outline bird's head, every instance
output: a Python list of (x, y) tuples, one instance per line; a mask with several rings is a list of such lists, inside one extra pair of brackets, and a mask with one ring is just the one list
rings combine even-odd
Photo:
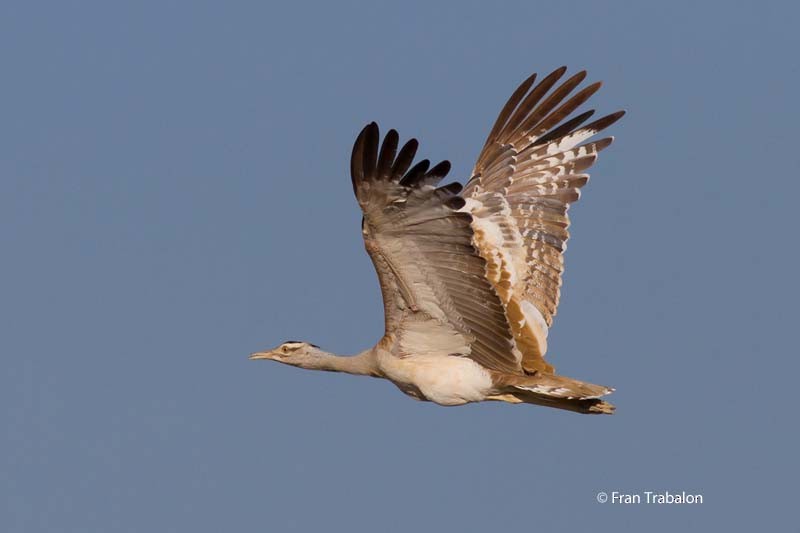
[(286, 341), (274, 349), (263, 352), (252, 353), (248, 359), (255, 360), (263, 359), (276, 361), (293, 366), (307, 368), (316, 368), (315, 364), (321, 357), (324, 353), (317, 345), (299, 341)]

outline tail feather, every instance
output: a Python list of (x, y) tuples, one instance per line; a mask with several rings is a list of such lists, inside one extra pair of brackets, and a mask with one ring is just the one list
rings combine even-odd
[(520, 393), (515, 395), (521, 402), (531, 404), (560, 409), (586, 414), (613, 414), (615, 410), (615, 405), (600, 399), (564, 399), (550, 398), (540, 395), (532, 393)]
[(575, 400), (576, 399), (597, 399), (613, 392), (613, 388), (589, 383), (566, 377), (553, 374), (539, 374), (532, 376), (521, 377), (512, 386), (518, 389), (531, 392), (552, 398)]
[(609, 387), (585, 382), (559, 375), (538, 373), (533, 375), (505, 375), (496, 377), (495, 382), (504, 393), (511, 397), (505, 401), (534, 404), (590, 414), (612, 414), (616, 407), (600, 398), (615, 391)]

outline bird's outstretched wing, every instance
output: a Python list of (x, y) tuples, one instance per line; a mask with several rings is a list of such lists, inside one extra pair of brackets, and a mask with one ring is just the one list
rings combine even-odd
[(587, 125), (583, 125), (595, 112), (591, 110), (567, 118), (600, 88), (600, 82), (591, 84), (569, 97), (586, 76), (585, 70), (575, 74), (551, 91), (567, 70), (562, 66), (535, 85), (536, 74), (526, 79), (513, 94), (500, 113), (479, 156), (471, 178), (460, 195), (468, 201), (465, 209), (473, 215), (474, 244), (488, 265), (487, 276), (504, 304), (517, 346), (523, 355), (522, 365), (526, 371), (552, 372), (554, 368), (544, 361), (547, 332), (557, 309), (563, 270), (563, 255), (569, 235), (568, 206), (579, 198), (580, 188), (589, 180), (586, 171), (595, 161), (598, 153), (611, 144), (613, 137), (585, 142), (618, 120), (625, 112), (612, 113)]
[(415, 354), (462, 354), (488, 368), (509, 373), (521, 373), (521, 354), (516, 348), (503, 306), (495, 290), (486, 278), (486, 263), (473, 246), (472, 215), (458, 210), (464, 207), (466, 201), (458, 195), (462, 186), (457, 183), (437, 187), (451, 167), (446, 160), (430, 168), (429, 161), (424, 160), (411, 167), (419, 143), (412, 139), (398, 150), (398, 133), (390, 129), (380, 147), (379, 127), (373, 122), (362, 130), (355, 143), (351, 161), (351, 172), (354, 191), (364, 214), (362, 229), (366, 248), (377, 270), (384, 301), (386, 334), (382, 341), (399, 356)]

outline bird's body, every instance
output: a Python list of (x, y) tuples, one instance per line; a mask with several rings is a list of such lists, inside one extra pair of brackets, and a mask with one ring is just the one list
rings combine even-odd
[(613, 389), (556, 375), (552, 366), (544, 360), (547, 333), (559, 300), (570, 203), (575, 201), (589, 176), (583, 173), (612, 139), (585, 142), (623, 115), (620, 111), (583, 126), (593, 111), (566, 118), (601, 86), (593, 83), (567, 99), (586, 74), (580, 71), (547, 94), (566, 71), (562, 67), (534, 86), (535, 74), (523, 82), (500, 113), (465, 187), (455, 183), (437, 186), (451, 166), (445, 161), (431, 168), (426, 159), (411, 167), (418, 144), (413, 139), (398, 150), (399, 135), (392, 129), (381, 143), (376, 123), (366, 126), (356, 141), (351, 162), (353, 188), (364, 215), (361, 233), (378, 275), (384, 302), (385, 334), (375, 347), (356, 356), (340, 358), (307, 343), (289, 342), (272, 351), (252, 355), (257, 359), (270, 359), (305, 368), (345, 372), (386, 378), (412, 397), (448, 406), (487, 400), (538, 404), (587, 413), (611, 413), (614, 407), (599, 398)]
[(383, 376), (394, 383), (400, 390), (417, 399), (435, 402), (440, 405), (451, 406), (486, 400), (491, 395), (493, 384), (489, 371), (469, 358), (452, 355), (414, 355), (403, 358), (397, 357), (386, 351), (377, 348), (376, 353), (378, 365)]

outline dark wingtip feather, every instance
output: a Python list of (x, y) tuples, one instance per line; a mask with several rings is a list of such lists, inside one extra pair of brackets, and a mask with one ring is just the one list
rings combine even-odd
[(596, 93), (603, 85), (603, 81), (597, 81), (587, 86), (581, 90), (581, 93), (588, 93), (587, 99), (592, 95)]
[(462, 208), (466, 205), (465, 199), (459, 196), (454, 196), (444, 202), (444, 205), (454, 210), (458, 210)]
[[(503, 132), (500, 132), (496, 142), (507, 142), (513, 135), (523, 124), (532, 121), (531, 112), (535, 110), (544, 96), (558, 81), (566, 71), (566, 66), (562, 66), (549, 74), (536, 85), (525, 97), (519, 104), (503, 128)], [(544, 100), (546, 101), (559, 101), (552, 95), (556, 94), (575, 80), (581, 73), (578, 73), (567, 81), (558, 89)]]
[(534, 72), (523, 81), (512, 94), (501, 110), (484, 144), (484, 152), (488, 145), (495, 141), (498, 135), (515, 109), (534, 83), (538, 74)]
[(419, 144), (416, 139), (412, 138), (403, 145), (398, 154), (392, 168), (391, 174), (393, 179), (398, 180), (405, 174), (411, 165), (416, 154)]
[(447, 175), (451, 169), (451, 164), (449, 160), (443, 160), (432, 168), (428, 173), (428, 175), (435, 176), (443, 177)]
[(399, 135), (397, 131), (391, 128), (387, 133), (382, 144), (378, 158), (378, 163), (376, 171), (378, 177), (383, 178), (389, 177), (392, 165), (393, 165), (397, 150), (399, 139)]
[(451, 163), (447, 160), (445, 160), (440, 162), (433, 167), (428, 171), (424, 177), (424, 183), (431, 185), (436, 185), (448, 174), (451, 169)]
[(626, 114), (626, 110), (621, 110), (605, 116), (583, 127), (586, 129), (592, 129), (598, 132), (610, 126), (616, 122)]
[(427, 171), (430, 165), (430, 161), (427, 158), (419, 162), (407, 172), (399, 182), (401, 185), (406, 186), (413, 187), (424, 178)]
[(576, 84), (577, 85), (578, 84), (585, 79), (587, 75), (587, 71), (585, 70), (581, 70), (574, 75), (569, 79), (574, 80), (578, 80)]
[(560, 77), (566, 72), (568, 68), (566, 65), (562, 65), (547, 76), (556, 75)]
[(445, 193), (449, 195), (455, 195), (459, 193), (463, 188), (462, 184), (458, 182), (453, 182), (436, 189), (439, 191)]
[(591, 109), (563, 123), (533, 143), (533, 146), (544, 144), (568, 134), (577, 128), (592, 116), (594, 115), (595, 110)]
[(369, 126), (367, 124), (359, 133), (354, 143), (351, 158), (351, 178), (354, 191), (356, 190), (358, 182), (364, 180), (363, 158), (364, 160), (364, 142)]
[(519, 86), (520, 87), (530, 87), (535, 81), (537, 77), (537, 74), (538, 73), (534, 72), (526, 78)]
[(370, 179), (374, 178), (377, 162), (379, 141), (380, 143), (379, 129), (377, 123), (373, 121), (365, 127), (365, 135), (363, 141), (364, 146), (363, 153), (363, 161), (362, 166), (364, 179)]

